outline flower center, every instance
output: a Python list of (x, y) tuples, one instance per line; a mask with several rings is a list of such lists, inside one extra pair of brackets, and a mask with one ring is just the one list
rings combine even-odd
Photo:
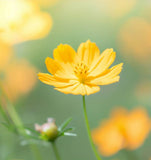
[(89, 70), (88, 66), (83, 62), (81, 62), (77, 64), (76, 65), (74, 68), (74, 72), (77, 77), (78, 77), (80, 82), (83, 83), (85, 82), (83, 81), (85, 81), (88, 74), (88, 70)]

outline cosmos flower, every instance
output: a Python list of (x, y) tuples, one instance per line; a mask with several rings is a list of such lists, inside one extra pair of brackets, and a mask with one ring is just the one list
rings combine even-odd
[(49, 7), (57, 3), (59, 1), (57, 0), (32, 0), (35, 2), (39, 4), (40, 6), (45, 7)]
[(111, 118), (107, 120), (102, 122), (100, 126), (92, 131), (92, 135), (94, 142), (98, 147), (99, 152), (105, 156), (110, 156), (116, 153), (120, 150), (125, 148), (126, 149), (132, 150), (137, 148), (141, 146), (145, 140), (149, 133), (150, 129), (150, 119), (145, 110), (139, 107), (138, 107), (130, 112), (123, 108), (116, 109), (112, 114)]
[(37, 39), (42, 38), (48, 34), (52, 26), (52, 21), (51, 17), (48, 13), (42, 12), (41, 12), (39, 7), (33, 2), (29, 0), (12, 0), (14, 1), (6, 0), (2, 0), (4, 1), (0, 1), (0, 19), (2, 19), (0, 22), (0, 40), (1, 40), (11, 45), (25, 41), (29, 40), (33, 40)]
[(125, 15), (131, 11), (135, 6), (137, 1), (135, 0), (113, 0), (115, 1), (111, 0), (101, 0), (97, 1), (100, 3), (101, 10), (104, 14), (109, 16), (110, 17), (115, 18), (119, 18)]
[[(118, 41), (119, 48), (124, 57), (128, 59), (133, 65), (134, 63), (134, 61), (144, 65), (150, 64), (151, 56), (151, 23), (143, 18), (134, 17), (130, 19), (129, 19), (122, 27), (119, 32)], [(135, 27), (136, 26), (138, 27)]]
[(4, 75), (2, 79), (0, 79), (0, 82), (3, 87), (4, 90), (7, 96), (11, 101), (15, 101), (19, 96), (26, 94), (32, 89), (36, 82), (36, 69), (32, 66), (25, 60), (21, 60), (15, 59), (10, 63), (9, 63), (5, 69), (4, 71), (3, 69), (3, 75)]
[(100, 89), (99, 85), (106, 85), (114, 83), (119, 81), (120, 78), (119, 73), (120, 73), (122, 69), (123, 63), (121, 63), (110, 68), (109, 68), (115, 60), (116, 54), (113, 50), (114, 49), (106, 49), (101, 55), (99, 48), (95, 45), (97, 44), (93, 43), (89, 40), (84, 43), (81, 43), (81, 44), (78, 49), (77, 52), (70, 46), (66, 44), (65, 45), (61, 44), (55, 49), (53, 53), (54, 59), (47, 57), (45, 62), (48, 70), (51, 74), (44, 73), (40, 73), (38, 74), (39, 78), (43, 83), (54, 86), (56, 90), (57, 90), (66, 94), (83, 95), (89, 95), (98, 92)]
[(0, 75), (1, 73), (6, 66), (9, 62), (12, 56), (13, 50), (12, 52), (13, 49), (8, 45), (3, 42), (0, 41)]

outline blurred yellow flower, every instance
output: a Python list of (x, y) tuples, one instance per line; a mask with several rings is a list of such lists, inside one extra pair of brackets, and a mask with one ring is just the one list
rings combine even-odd
[(119, 74), (121, 71), (123, 63), (121, 63), (110, 68), (109, 68), (114, 61), (116, 56), (116, 53), (112, 50), (114, 49), (106, 49), (101, 55), (99, 49), (96, 45), (97, 44), (90, 42), (89, 40), (84, 43), (81, 43), (76, 54), (73, 48), (66, 44), (65, 45), (61, 44), (55, 49), (53, 53), (54, 59), (47, 57), (45, 62), (48, 70), (52, 75), (44, 73), (40, 73), (38, 74), (39, 78), (42, 82), (55, 87), (55, 89), (66, 94), (70, 94), (79, 95), (77, 94), (85, 95), (89, 95), (99, 91), (100, 89), (99, 85), (106, 85), (120, 81), (119, 80)]
[(57, 0), (32, 0), (37, 3), (41, 6), (45, 7), (49, 7), (53, 5), (59, 1)]
[(27, 62), (28, 61), (22, 60), (14, 60), (12, 63), (8, 64), (8, 65), (4, 72), (4, 77), (1, 81), (3, 88), (7, 95), (10, 100), (14, 101), (20, 96), (27, 93), (32, 89), (36, 82), (36, 69)]
[(142, 18), (131, 18), (131, 19), (127, 21), (121, 29), (119, 33), (118, 41), (120, 50), (124, 55), (125, 56), (129, 58), (130, 61), (131, 59), (133, 63), (135, 58), (136, 62), (138, 62), (144, 64), (146, 64), (148, 61), (150, 64), (151, 54), (151, 23)]
[(0, 41), (0, 72), (5, 68), (9, 61), (12, 56), (12, 52), (13, 52), (11, 47), (4, 43)]
[(0, 25), (0, 30), (2, 30), (2, 32), (0, 32), (0, 39), (5, 42), (9, 44), (14, 44), (25, 41), (30, 40), (38, 39), (43, 37), (47, 35), (49, 32), (52, 26), (52, 20), (49, 14), (45, 13), (46, 12), (41, 12), (37, 5), (31, 1), (27, 0), (12, 0), (14, 1), (6, 0), (2, 0), (4, 1), (0, 1), (0, 20), (1, 18)]
[(142, 145), (144, 141), (149, 133), (150, 129), (150, 120), (148, 116), (146, 111), (143, 109), (138, 107), (130, 112), (129, 113), (126, 109), (120, 108), (118, 109), (113, 112), (110, 119), (103, 122), (102, 123), (98, 128), (92, 131), (92, 135), (94, 142), (98, 147), (99, 151), (105, 156), (110, 156), (114, 154), (120, 150), (125, 148), (126, 149), (135, 149)]
[(125, 128), (126, 142), (126, 147), (129, 149), (135, 149), (142, 145), (148, 134), (150, 130), (150, 120), (148, 116), (146, 111), (140, 108), (134, 110), (130, 113), (129, 114), (127, 120), (125, 124)]
[(121, 17), (127, 13), (132, 10), (136, 3), (136, 0), (113, 0), (115, 1), (111, 0), (99, 0), (101, 7), (101, 11), (105, 13), (107, 15), (114, 18), (118, 18)]

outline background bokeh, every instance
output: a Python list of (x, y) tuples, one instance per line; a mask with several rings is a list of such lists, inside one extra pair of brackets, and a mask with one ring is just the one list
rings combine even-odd
[[(31, 82), (32, 90), (26, 94), (16, 93), (22, 96), (16, 99), (13, 96), (12, 101), (24, 124), (34, 129), (34, 123), (39, 123), (41, 124), (46, 121), (47, 117), (55, 117), (57, 125), (69, 117), (73, 118), (70, 125), (74, 127), (78, 137), (66, 137), (59, 139), (57, 143), (62, 159), (83, 160), (91, 160), (95, 159), (92, 153), (85, 127), (82, 106), (82, 96), (66, 95), (55, 90), (50, 86), (46, 85), (30, 77), (34, 74), (37, 80), (36, 74), (39, 72), (47, 72), (44, 61), (47, 56), (52, 57), (53, 49), (57, 47), (60, 43), (71, 45), (76, 51), (81, 42), (84, 42), (89, 39), (97, 44), (101, 51), (107, 48), (113, 48), (118, 55), (114, 64), (124, 62), (123, 70), (120, 75), (121, 77), (119, 82), (111, 85), (101, 87), (101, 91), (95, 94), (86, 97), (87, 108), (90, 124), (92, 129), (97, 127), (100, 123), (100, 121), (109, 118), (112, 109), (118, 106), (122, 106), (130, 110), (138, 106), (145, 108), (148, 114), (151, 115), (151, 43), (151, 0), (63, 0), (59, 0), (54, 3), (53, 0), (46, 0), (42, 1), (34, 0), (41, 8), (40, 10), (50, 14), (53, 22), (52, 28), (48, 34), (34, 40), (28, 39), (24, 42), (17, 43), (13, 44), (13, 51), (19, 62), (17, 67), (20, 68), (19, 63), (24, 64), (19, 59), (23, 59), (31, 65), (33, 72), (26, 76), (26, 72), (23, 72), (21, 77), (25, 77)], [(6, 128), (1, 125), (0, 128), (0, 160), (30, 160), (34, 159), (30, 151), (28, 146), (21, 146), (18, 137), (9, 132)], [(148, 160), (151, 156), (150, 147), (151, 149), (151, 135), (149, 135), (142, 146), (132, 152), (138, 157), (138, 160)], [(38, 144), (38, 148), (40, 149), (43, 160), (54, 159), (54, 156), (51, 147)], [(128, 160), (128, 154), (123, 151), (121, 151), (110, 157), (103, 157), (103, 160)], [(17, 81), (15, 85), (23, 86), (27, 85), (26, 81)], [(5, 53), (0, 51), (0, 57)], [(17, 74), (16, 72), (11, 70), (11, 73)], [(23, 93), (26, 93), (23, 87)], [(9, 10), (7, 14), (11, 14)], [(46, 1), (46, 4), (41, 3)]]

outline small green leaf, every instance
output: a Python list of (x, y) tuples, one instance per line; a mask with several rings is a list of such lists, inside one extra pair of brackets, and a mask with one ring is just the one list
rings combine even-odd
[(64, 135), (65, 132), (72, 131), (75, 129), (73, 128), (68, 128), (64, 130), (59, 132), (58, 137)]
[(22, 140), (21, 140), (20, 144), (23, 146), (31, 144), (37, 144), (40, 145), (38, 144), (45, 145), (45, 143), (43, 142), (44, 141), (32, 139), (28, 140), (24, 139)]
[(31, 129), (29, 129), (25, 128), (26, 137), (31, 139), (40, 140), (40, 134)]
[(26, 130), (34, 134), (38, 134), (36, 135), (40, 134), (35, 130), (28, 127), (25, 127), (25, 131)]
[(72, 127), (69, 128), (65, 128), (67, 129), (63, 130), (63, 132), (72, 131), (75, 129)]
[(9, 129), (9, 124), (4, 122), (1, 122), (2, 125)]
[(60, 131), (64, 130), (70, 122), (71, 122), (72, 118), (70, 118), (68, 119), (62, 123), (58, 129)]
[(1, 122), (2, 125), (8, 129), (8, 130), (17, 134), (17, 131), (15, 126), (13, 125), (11, 125), (5, 122)]
[(76, 136), (78, 135), (74, 133), (64, 132), (64, 136)]

